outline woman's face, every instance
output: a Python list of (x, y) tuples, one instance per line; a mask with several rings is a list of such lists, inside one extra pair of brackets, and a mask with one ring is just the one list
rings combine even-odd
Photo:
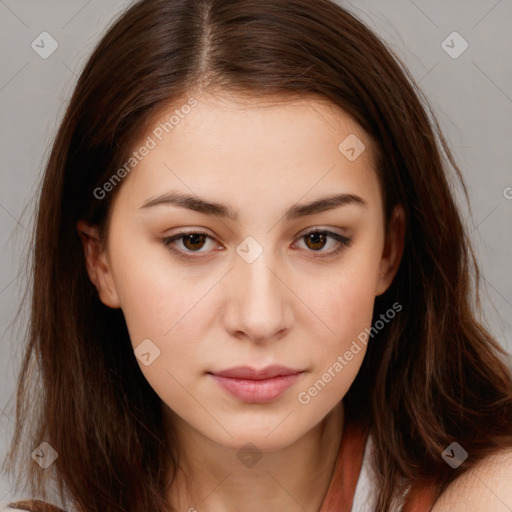
[[(366, 349), (364, 332), (371, 326), (374, 299), (391, 284), (401, 255), (399, 230), (400, 216), (385, 240), (382, 197), (367, 137), (358, 124), (338, 108), (313, 99), (284, 103), (265, 104), (210, 96), (195, 96), (185, 109), (186, 99), (163, 113), (134, 149), (138, 153), (136, 166), (123, 179), (114, 202), (106, 250), (96, 260), (93, 250), (88, 252), (88, 270), (105, 305), (122, 308), (139, 365), (146, 379), (163, 401), (164, 409), (185, 427), (227, 447), (238, 449), (251, 442), (264, 452), (290, 445), (315, 426), (345, 395), (360, 368)], [(258, 371), (274, 365), (287, 368), (293, 375), (255, 380), (213, 375), (237, 367), (249, 367)], [(166, 125), (175, 110), (179, 110), (179, 122)], [(139, 150), (145, 144), (149, 151)]]

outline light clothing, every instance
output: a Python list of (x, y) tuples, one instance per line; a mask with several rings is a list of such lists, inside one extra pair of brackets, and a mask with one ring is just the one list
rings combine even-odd
[(351, 512), (374, 512), (375, 510), (377, 498), (377, 487), (374, 476), (371, 470), (370, 463), (370, 458), (373, 448), (373, 443), (370, 435), (367, 440), (360, 474), (358, 479)]

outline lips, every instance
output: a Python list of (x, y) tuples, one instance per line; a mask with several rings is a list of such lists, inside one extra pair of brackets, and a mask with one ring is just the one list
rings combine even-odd
[(270, 402), (278, 398), (296, 382), (304, 371), (293, 369), (275, 365), (259, 370), (247, 366), (233, 368), (213, 373), (209, 373), (214, 380), (221, 388), (240, 400), (247, 403), (265, 403)]
[(301, 371), (277, 365), (273, 365), (260, 370), (255, 369), (247, 366), (241, 367), (237, 367), (217, 372), (211, 372), (215, 375), (222, 377), (257, 380), (261, 380), (281, 376), (285, 376), (300, 373)]

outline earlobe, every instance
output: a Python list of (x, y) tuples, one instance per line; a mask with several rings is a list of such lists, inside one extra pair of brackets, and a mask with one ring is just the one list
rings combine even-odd
[(114, 308), (120, 308), (120, 304), (107, 255), (101, 243), (97, 227), (89, 225), (86, 222), (79, 220), (76, 225), (78, 233), (81, 239), (85, 260), (87, 272), (91, 281), (97, 289), (100, 300), (107, 306)]
[(404, 248), (405, 228), (405, 213), (402, 205), (398, 204), (394, 209), (389, 222), (389, 227), (380, 264), (379, 277), (375, 296), (381, 295), (389, 288), (398, 270), (403, 253)]

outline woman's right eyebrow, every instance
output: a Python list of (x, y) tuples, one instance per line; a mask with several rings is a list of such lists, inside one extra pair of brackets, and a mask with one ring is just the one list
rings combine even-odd
[[(207, 200), (196, 195), (192, 195), (176, 192), (169, 192), (154, 198), (149, 199), (139, 208), (144, 209), (165, 205), (176, 206), (192, 210), (201, 213), (229, 219), (234, 221), (238, 220), (238, 212), (229, 206), (218, 202)], [(366, 208), (368, 204), (363, 198), (354, 194), (346, 193), (340, 193), (316, 199), (307, 203), (297, 203), (288, 208), (283, 216), (284, 221), (289, 221), (347, 205), (357, 205), (361, 207)]]

